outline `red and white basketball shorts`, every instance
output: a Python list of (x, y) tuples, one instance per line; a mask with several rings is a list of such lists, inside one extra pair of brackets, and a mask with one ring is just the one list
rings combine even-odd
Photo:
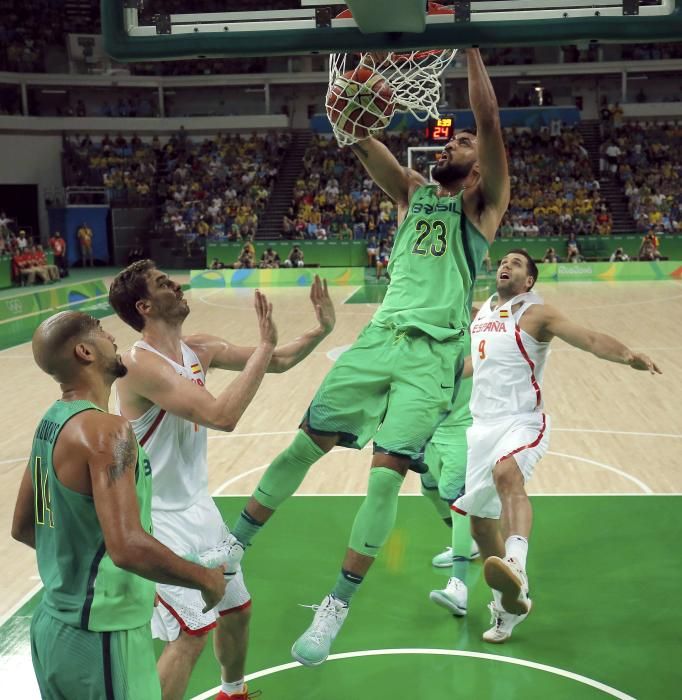
[[(158, 604), (155, 608), (152, 620), (152, 637), (167, 641), (174, 641), (182, 630), (189, 634), (203, 635), (215, 627), (218, 617), (250, 607), (251, 601), (240, 568), (236, 575), (227, 585), (224, 597), (213, 610), (203, 613), (204, 603), (200, 591), (166, 584), (157, 584)], [(229, 532), (213, 500), (206, 497), (183, 511), (153, 511), (154, 536), (178, 555), (195, 561), (198, 556), (221, 542)]]
[(467, 432), (467, 465), (464, 495), (455, 501), (452, 507), (454, 511), (483, 518), (499, 519), (501, 512), (501, 504), (493, 479), (493, 471), (496, 464), (506, 458), (511, 457), (515, 459), (526, 483), (531, 478), (535, 466), (548, 450), (551, 423), (550, 418), (543, 413), (518, 414), (507, 418), (487, 421), (475, 419)]

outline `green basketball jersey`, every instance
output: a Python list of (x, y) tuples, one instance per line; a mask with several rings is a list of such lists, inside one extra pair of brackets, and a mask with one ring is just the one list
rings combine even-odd
[(408, 212), (396, 235), (388, 269), (391, 281), (383, 302), (372, 320), (379, 325), (401, 329), (415, 328), (440, 341), (458, 337), (470, 323), (469, 312), (474, 280), (489, 247), (488, 241), (465, 217), (462, 210), (462, 193), (449, 197), (438, 197), (436, 185), (423, 185), (415, 191), (410, 202)]
[[(74, 416), (86, 410), (102, 410), (89, 401), (59, 401), (52, 405), (40, 422), (34, 436), (30, 464), (34, 491), (36, 547), (38, 566), (44, 589), (42, 604), (49, 613), (66, 624), (92, 631), (114, 631), (135, 628), (150, 622), (153, 609), (155, 583), (115, 566), (107, 552), (92, 496), (77, 493), (61, 484), (55, 473), (52, 458), (54, 446), (62, 428)], [(135, 474), (137, 499), (139, 504), (142, 527), (151, 534), (151, 466), (144, 450), (138, 446), (138, 457)]]

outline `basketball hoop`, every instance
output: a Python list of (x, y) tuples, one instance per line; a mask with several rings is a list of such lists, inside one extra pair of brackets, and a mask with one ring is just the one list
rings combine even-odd
[[(425, 121), (429, 118), (438, 118), (441, 87), (440, 77), (456, 55), (457, 49), (447, 48), (406, 52), (366, 52), (350, 54), (330, 54), (330, 77), (327, 98), (329, 99), (335, 84), (339, 80), (360, 68), (369, 70), (381, 76), (393, 93), (394, 108), (396, 112), (410, 113), (420, 121)], [(332, 128), (340, 146), (349, 145), (360, 140), (352, 129), (342, 128), (336, 123), (332, 122)], [(428, 15), (454, 15), (453, 10), (434, 2), (428, 2)], [(347, 8), (336, 19), (343, 19), (353, 17)], [(363, 87), (358, 84), (358, 91)]]

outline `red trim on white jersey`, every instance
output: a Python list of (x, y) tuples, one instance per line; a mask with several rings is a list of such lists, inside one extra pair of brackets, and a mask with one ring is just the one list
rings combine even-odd
[(157, 416), (143, 437), (139, 441), (139, 443), (142, 447), (150, 439), (155, 430), (156, 430), (166, 414), (166, 410), (161, 409)]
[(455, 503), (451, 504), (450, 509), (461, 515), (466, 516), (468, 513), (455, 506), (454, 504)]
[(218, 612), (220, 617), (243, 610), (248, 609), (252, 604), (252, 600), (250, 599), (241, 605)]
[(526, 449), (530, 449), (536, 447), (541, 441), (544, 435), (546, 427), (546, 417), (544, 413), (542, 415), (542, 425), (539, 432), (538, 437), (531, 443), (527, 444), (515, 449), (511, 452), (505, 455), (496, 461), (496, 465), (502, 461), (509, 458), (522, 451)]
[[(542, 400), (540, 387), (535, 376), (535, 365), (529, 356), (523, 344), (521, 337), (520, 328), (518, 324), (515, 327), (515, 336), (517, 344), (522, 355), (530, 367), (531, 373), (530, 379), (536, 394), (537, 399), (536, 404), (537, 409), (541, 404)], [(543, 423), (543, 431), (544, 429), (544, 422)], [(542, 420), (544, 421), (544, 415)]]
[(205, 626), (198, 629), (191, 629), (176, 610), (159, 596), (158, 597), (160, 602), (171, 614), (179, 624), (183, 631), (192, 636), (201, 636), (206, 634), (217, 626), (217, 623), (214, 621), (208, 625)]

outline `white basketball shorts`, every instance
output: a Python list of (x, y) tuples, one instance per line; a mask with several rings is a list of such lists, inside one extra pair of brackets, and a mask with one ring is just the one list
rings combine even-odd
[(534, 467), (548, 449), (551, 423), (550, 418), (543, 413), (531, 413), (511, 416), (506, 418), (489, 421), (474, 419), (472, 426), (467, 430), (467, 466), (465, 484), (465, 494), (455, 501), (451, 508), (457, 512), (484, 518), (500, 519), (501, 505), (493, 479), (493, 471), (496, 464), (506, 458), (513, 457), (516, 461), (526, 483), (531, 478)]
[[(224, 597), (213, 610), (202, 613), (205, 604), (199, 590), (157, 583), (158, 604), (155, 608), (152, 619), (152, 637), (167, 641), (174, 641), (182, 630), (191, 635), (202, 635), (214, 628), (218, 617), (248, 608), (252, 603), (245, 585), (241, 568), (227, 585)], [(179, 556), (193, 559), (221, 542), (229, 532), (213, 500), (208, 497), (181, 511), (152, 511), (154, 536)]]

